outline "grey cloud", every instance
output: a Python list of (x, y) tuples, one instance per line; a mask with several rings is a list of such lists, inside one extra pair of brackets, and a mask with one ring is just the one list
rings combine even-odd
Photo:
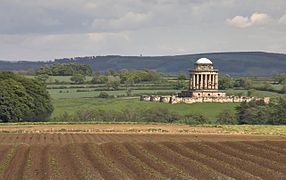
[[(286, 45), (285, 16), (286, 0), (271, 1), (267, 0), (255, 0), (251, 1), (245, 0), (0, 0), (0, 59), (52, 59), (58, 57), (69, 57), (83, 55), (122, 54), (133, 55), (139, 54), (154, 55), (219, 51), (254, 50), (268, 50), (280, 52), (285, 52)], [(237, 16), (246, 18), (244, 24), (250, 28), (234, 28), (226, 23), (226, 19), (232, 20)], [(268, 23), (262, 23), (261, 17), (252, 22), (251, 17), (255, 12), (267, 14), (271, 19)]]

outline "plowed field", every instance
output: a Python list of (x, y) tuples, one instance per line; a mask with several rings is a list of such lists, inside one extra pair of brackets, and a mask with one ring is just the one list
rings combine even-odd
[(46, 133), (48, 134), (0, 134), (0, 179), (232, 179), (286, 179), (286, 141), (285, 136), (265, 136), (243, 135), (202, 135), (141, 134), (77, 134), (73, 133), (59, 134)]

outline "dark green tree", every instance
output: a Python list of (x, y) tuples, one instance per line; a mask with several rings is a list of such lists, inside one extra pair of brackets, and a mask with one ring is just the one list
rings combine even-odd
[(80, 74), (76, 74), (72, 76), (70, 80), (75, 83), (78, 84), (83, 84), (85, 82), (86, 78), (84, 75)]
[(6, 122), (29, 121), (46, 121), (52, 113), (53, 109), (52, 102), (51, 104), (51, 99), (46, 89), (46, 87), (43, 83), (33, 79), (29, 79), (19, 75), (9, 72), (2, 72), (0, 75), (0, 121)]
[(35, 79), (36, 79), (41, 82), (44, 83), (49, 79), (49, 76), (46, 74), (41, 74), (36, 76), (35, 75)]
[(275, 83), (281, 84), (286, 82), (286, 73), (277, 73), (273, 75), (273, 76)]
[(118, 76), (109, 76), (107, 77), (108, 81), (107, 79), (106, 85), (108, 89), (112, 88), (114, 90), (118, 90), (118, 89), (120, 85), (120, 77)]
[(83, 75), (88, 76), (92, 75), (92, 69), (90, 65), (86, 65), (75, 63), (65, 63), (61, 64), (55, 64), (47, 65), (47, 64), (38, 69), (36, 72), (37, 75), (44, 74), (50, 75), (53, 76), (72, 76), (76, 74), (80, 74)]
[(31, 103), (33, 100), (31, 96), (27, 93), (23, 85), (20, 83), (12, 79), (8, 79), (4, 80), (0, 80), (0, 120), (1, 122), (5, 122), (16, 121), (14, 122), (22, 121), (28, 118), (28, 115), (32, 113), (31, 111), (32, 109), (33, 104)]
[(237, 120), (239, 124), (267, 124), (267, 122), (271, 116), (270, 110), (268, 105), (267, 105), (262, 101), (252, 101), (250, 102), (244, 102), (240, 104), (241, 105), (236, 108), (237, 114)]
[(231, 76), (227, 75), (220, 77), (219, 80), (219, 89), (223, 90), (233, 88), (234, 86), (234, 81)]
[(250, 89), (252, 87), (253, 83), (251, 79), (247, 78), (242, 78), (237, 80), (236, 79), (234, 86), (237, 87), (241, 87), (245, 89)]
[(281, 88), (281, 93), (286, 94), (286, 84), (282, 86), (284, 87)]
[(269, 105), (270, 106), (269, 111), (268, 111), (270, 115), (269, 118), (268, 124), (273, 124), (275, 125), (284, 124), (285, 126), (286, 122), (286, 98), (284, 98), (280, 97), (277, 101), (278, 102), (274, 102)]
[(177, 76), (177, 79), (180, 80), (186, 80), (187, 78), (187, 76), (186, 76), (184, 71), (180, 71)]
[(235, 113), (232, 112), (227, 110), (225, 110), (223, 111), (218, 114), (216, 123), (221, 124), (237, 124), (237, 119)]
[(175, 86), (175, 89), (180, 90), (187, 88), (186, 87), (185, 81), (183, 80), (177, 80), (177, 82)]

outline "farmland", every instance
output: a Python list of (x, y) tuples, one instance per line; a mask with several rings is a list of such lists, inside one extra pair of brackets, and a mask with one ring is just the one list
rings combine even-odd
[[(5, 133), (0, 135), (0, 173), (1, 179), (113, 179), (214, 179), (227, 179), (231, 178), (242, 179), (286, 179), (286, 136), (254, 135), (244, 135), (238, 134), (234, 135), (223, 133), (200, 133), (166, 134), (161, 132), (157, 133), (116, 133), (112, 132), (106, 133), (69, 133), (65, 132), (49, 133)], [(19, 128), (30, 127), (30, 125), (26, 126), (18, 126)], [(109, 125), (109, 128), (115, 127), (118, 125)]]
[[(80, 110), (86, 110), (95, 111), (93, 110), (115, 111), (125, 109), (130, 107), (135, 108), (143, 108), (147, 109), (158, 108), (163, 108), (181, 115), (194, 114), (201, 114), (211, 122), (215, 122), (218, 116), (221, 112), (226, 111), (233, 113), (235, 112), (235, 108), (240, 105), (237, 103), (227, 103), (219, 104), (221, 103), (188, 104), (174, 104), (176, 105), (148, 102), (139, 102), (139, 95), (146, 95), (150, 94), (155, 95), (167, 95), (176, 94), (182, 90), (177, 88), (177, 76), (162, 76), (162, 81), (136, 83), (129, 87), (126, 87), (125, 84), (121, 84), (116, 90), (107, 88), (106, 84), (91, 84), (90, 81), (93, 77), (87, 76), (87, 81), (83, 84), (75, 84), (70, 81), (71, 76), (50, 76), (47, 82), (47, 88), (52, 98), (52, 102), (54, 107), (54, 111), (51, 116), (51, 119), (57, 121), (64, 115), (73, 115)], [(253, 87), (258, 89), (251, 91), (252, 96), (263, 97), (267, 96), (272, 98), (281, 97), (285, 97), (285, 95), (277, 92), (283, 87), (281, 85), (274, 84), (274, 80), (268, 77), (247, 77), (253, 81)], [(250, 89), (237, 88), (231, 89), (223, 90), (229, 95), (248, 96), (249, 90)], [(257, 90), (265, 83), (269, 83), (274, 90), (272, 91), (267, 91)], [(103, 92), (109, 96), (109, 98), (99, 98), (99, 95)], [(184, 80), (185, 86), (188, 82), (188, 80)], [(129, 95), (127, 89), (129, 89)], [(82, 121), (86, 121), (83, 118)]]

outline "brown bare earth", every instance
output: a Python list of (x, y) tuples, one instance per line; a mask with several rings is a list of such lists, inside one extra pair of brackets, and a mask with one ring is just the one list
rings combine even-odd
[[(36, 133), (37, 129), (33, 126), (34, 130), (29, 133), (4, 133), (0, 134), (0, 179), (233, 179), (286, 179), (286, 136), (229, 134), (208, 132), (178, 134), (180, 133), (167, 133), (157, 132), (151, 133), (129, 132), (125, 133), (121, 132), (97, 133), (56, 132)], [(106, 125), (105, 129), (110, 129), (113, 125)]]

